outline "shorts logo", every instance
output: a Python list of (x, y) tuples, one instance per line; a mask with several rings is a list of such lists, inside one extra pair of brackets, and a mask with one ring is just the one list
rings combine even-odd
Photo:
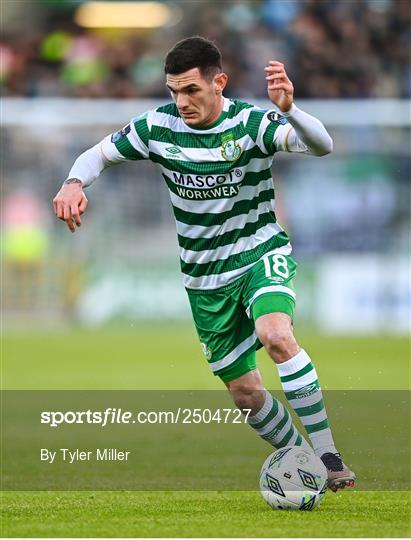
[(281, 283), (285, 282), (285, 279), (281, 277), (275, 276), (268, 278), (270, 282), (277, 283)]
[(201, 344), (202, 350), (205, 356), (208, 361), (211, 360), (212, 354), (212, 352), (210, 348), (203, 342), (201, 342)]
[(233, 161), (237, 159), (242, 154), (243, 150), (233, 137), (232, 133), (228, 133), (227, 135), (222, 135), (222, 139), (221, 152), (223, 158), (227, 161)]

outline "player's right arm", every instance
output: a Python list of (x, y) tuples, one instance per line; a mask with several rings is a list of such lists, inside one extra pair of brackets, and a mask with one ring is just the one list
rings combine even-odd
[(250, 135), (264, 153), (271, 155), (278, 151), (283, 151), (297, 153), (302, 153), (313, 156), (324, 156), (333, 151), (333, 141), (322, 122), (316, 118), (298, 108), (294, 102), (294, 87), (285, 70), (284, 65), (280, 62), (273, 60), (265, 67), (266, 74), (268, 97), (274, 105), (274, 109), (266, 110), (255, 107), (250, 110), (247, 122)]
[(149, 155), (148, 145), (149, 133), (146, 114), (133, 120), (121, 130), (106, 137), (97, 144), (83, 153), (77, 158), (61, 188), (53, 200), (54, 211), (57, 217), (65, 222), (72, 233), (76, 228), (81, 226), (81, 216), (87, 208), (87, 199), (84, 193), (83, 188), (88, 186), (108, 167), (125, 161), (147, 159)]

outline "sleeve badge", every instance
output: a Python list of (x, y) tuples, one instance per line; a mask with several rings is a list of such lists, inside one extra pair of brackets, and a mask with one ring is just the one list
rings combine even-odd
[(119, 131), (112, 134), (111, 138), (111, 142), (114, 143), (115, 143), (126, 137), (129, 132), (130, 134), (131, 128), (130, 124), (128, 124)]
[(276, 122), (280, 124), (284, 125), (288, 123), (287, 118), (284, 117), (277, 112), (275, 111), (270, 111), (267, 113), (267, 117), (270, 122)]

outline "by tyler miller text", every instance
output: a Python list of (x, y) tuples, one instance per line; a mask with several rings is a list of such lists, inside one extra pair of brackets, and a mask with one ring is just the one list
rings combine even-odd
[(40, 461), (52, 464), (58, 461), (66, 462), (70, 464), (87, 461), (127, 461), (131, 453), (130, 451), (126, 451), (115, 448), (98, 448), (94, 450), (82, 450), (78, 448), (73, 449), (63, 448), (53, 450), (42, 448), (40, 451)]

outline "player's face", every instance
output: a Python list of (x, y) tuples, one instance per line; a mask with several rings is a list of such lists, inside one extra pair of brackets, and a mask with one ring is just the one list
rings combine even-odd
[(176, 104), (183, 121), (188, 125), (193, 127), (198, 126), (206, 126), (214, 122), (219, 117), (223, 105), (222, 92), (227, 82), (227, 75), (224, 73), (220, 73), (210, 78), (203, 78), (198, 68), (194, 68), (178, 75), (167, 74), (166, 80), (166, 84), (171, 93), (172, 97)]

